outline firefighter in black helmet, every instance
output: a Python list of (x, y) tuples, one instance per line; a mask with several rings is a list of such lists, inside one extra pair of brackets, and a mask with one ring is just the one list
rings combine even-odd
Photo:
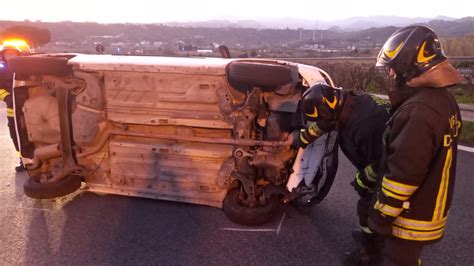
[(293, 133), (293, 146), (304, 148), (323, 134), (332, 130), (338, 130), (338, 141), (342, 151), (357, 169), (354, 180), (352, 184), (360, 196), (357, 206), (357, 211), (362, 239), (362, 246), (354, 250), (346, 260), (375, 258), (381, 248), (379, 239), (368, 227), (367, 223), (369, 207), (375, 190), (377, 174), (382, 153), (382, 136), (385, 125), (389, 117), (388, 106), (383, 100), (368, 94), (347, 90), (338, 89), (322, 84), (317, 84), (306, 91), (303, 95), (301, 110), (307, 125), (302, 131)]
[[(1, 57), (0, 64), (0, 99), (6, 103), (7, 109), (7, 116), (9, 131), (14, 145), (17, 152), (19, 151), (16, 133), (14, 117), (13, 102), (13, 98), (11, 90), (12, 88), (13, 74), (8, 68), (8, 60), (21, 54), (21, 50), (14, 46), (0, 46)], [(18, 172), (24, 170), (23, 164), (20, 159), (19, 165), (14, 168)]]
[(389, 265), (417, 265), (421, 262), (420, 257), (423, 246), (440, 240), (443, 236), (449, 209), (452, 201), (456, 164), (457, 142), (461, 127), (461, 118), (458, 106), (453, 96), (449, 93), (448, 88), (455, 88), (461, 80), (460, 76), (444, 55), (437, 35), (430, 29), (424, 26), (410, 26), (398, 30), (387, 40), (377, 59), (377, 66), (385, 67), (390, 78), (395, 81), (389, 92), (392, 107), (391, 116), (384, 134), (384, 151), (379, 174), (379, 184), (368, 222), (370, 229), (385, 237), (385, 245), (383, 253), (384, 262)]

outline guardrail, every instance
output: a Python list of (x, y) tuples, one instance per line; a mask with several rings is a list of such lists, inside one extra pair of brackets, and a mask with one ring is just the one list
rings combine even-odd
[(474, 106), (472, 105), (463, 104), (459, 104), (459, 105), (461, 112), (462, 120), (465, 121), (474, 122)]
[[(376, 57), (330, 57), (326, 58), (322, 57), (310, 58), (302, 57), (300, 58), (270, 58), (268, 59), (273, 59), (289, 61), (370, 61), (375, 63), (376, 59)], [(452, 57), (448, 57), (448, 59), (454, 62), (469, 61), (474, 61), (474, 57), (472, 56), (450, 56)]]
[[(474, 122), (474, 105), (462, 104), (458, 104), (461, 112), (461, 116), (463, 121), (465, 121)], [(387, 100), (389, 99), (387, 95), (373, 94), (374, 95), (382, 99)]]
[[(370, 62), (375, 64), (376, 57), (333, 57), (323, 58), (317, 57), (319, 58), (273, 58), (273, 59), (303, 63), (309, 61), (334, 61), (345, 62), (343, 61), (352, 62)], [(465, 121), (474, 122), (474, 105), (463, 104), (459, 104), (461, 112), (462, 119)], [(455, 64), (461, 62), (470, 61), (474, 61), (474, 57), (470, 56), (453, 56), (448, 58)], [(384, 95), (376, 95), (382, 98), (388, 100), (388, 96)]]

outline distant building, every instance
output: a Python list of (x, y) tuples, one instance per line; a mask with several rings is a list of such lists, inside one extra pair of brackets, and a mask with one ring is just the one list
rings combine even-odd
[(208, 54), (209, 53), (213, 53), (213, 50), (209, 49), (198, 49), (197, 52), (200, 53)]

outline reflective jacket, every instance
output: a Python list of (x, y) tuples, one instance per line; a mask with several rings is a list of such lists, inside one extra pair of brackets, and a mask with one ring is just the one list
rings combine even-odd
[(7, 105), (7, 116), (10, 117), (14, 117), (12, 98), (11, 92), (13, 79), (13, 74), (6, 69), (4, 69), (6, 68), (0, 69), (0, 100), (5, 101)]
[(382, 137), (386, 123), (389, 119), (388, 104), (379, 98), (368, 94), (348, 91), (339, 119), (338, 126), (338, 136), (340, 147), (344, 154), (359, 171), (363, 171), (367, 166), (371, 166), (374, 171), (378, 170), (382, 154)]
[[(385, 125), (389, 118), (388, 111), (389, 107), (388, 103), (375, 96), (364, 93), (349, 90), (345, 91), (345, 97), (337, 123), (338, 139), (339, 144), (344, 154), (359, 171), (365, 173), (365, 175), (360, 175), (361, 182), (368, 185), (376, 182), (376, 177), (382, 155), (382, 136), (384, 131)], [(314, 122), (306, 128), (302, 130), (299, 137), (304, 147), (319, 137), (323, 133)]]
[(459, 108), (454, 98), (446, 88), (417, 88), (412, 90), (417, 92), (401, 104), (393, 114), (388, 123), (384, 136), (384, 157), (381, 164), (381, 178), (373, 213), (370, 218), (376, 224), (388, 224), (391, 228), (392, 235), (398, 238), (409, 240), (431, 242), (438, 240), (443, 236), (447, 218), (452, 199), (455, 179), (457, 147), (457, 142), (461, 127), (461, 118)]

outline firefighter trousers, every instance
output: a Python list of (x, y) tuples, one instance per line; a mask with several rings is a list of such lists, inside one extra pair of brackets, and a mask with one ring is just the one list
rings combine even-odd
[(14, 117), (7, 116), (8, 121), (8, 125), (10, 136), (12, 140), (16, 151), (18, 156), (19, 149), (18, 144), (16, 131)]
[(421, 253), (424, 246), (425, 245), (418, 241), (414, 241), (406, 240), (402, 239), (391, 236), (386, 238), (384, 242), (383, 257), (384, 265), (391, 266), (416, 266), (421, 265)]

